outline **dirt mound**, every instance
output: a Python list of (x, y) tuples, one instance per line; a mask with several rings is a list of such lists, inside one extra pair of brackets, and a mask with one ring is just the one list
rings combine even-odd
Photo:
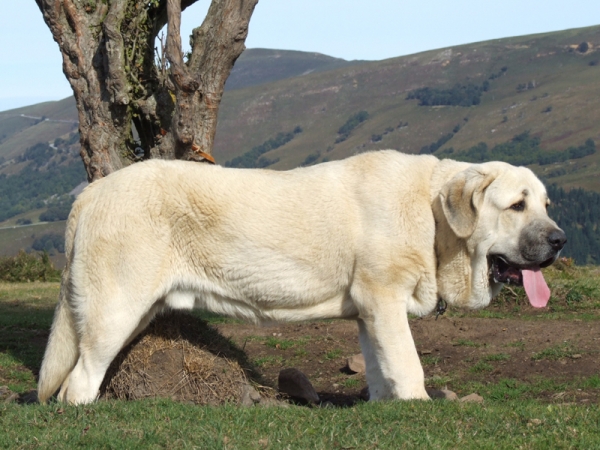
[(101, 397), (121, 399), (165, 398), (199, 404), (218, 405), (228, 402), (241, 403), (249, 384), (258, 385), (261, 381), (258, 374), (248, 360), (244, 352), (238, 348), (216, 330), (201, 319), (185, 313), (172, 312), (156, 318), (145, 331), (117, 356), (108, 371), (101, 389)]

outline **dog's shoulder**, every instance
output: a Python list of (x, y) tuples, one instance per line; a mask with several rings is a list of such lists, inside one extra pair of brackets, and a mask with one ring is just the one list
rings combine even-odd
[(432, 155), (418, 155), (405, 153), (391, 149), (379, 150), (364, 152), (346, 159), (349, 163), (358, 164), (356, 163), (377, 165), (410, 166), (420, 165), (423, 166), (428, 166), (437, 164), (440, 160), (436, 157)]
[(378, 150), (363, 153), (356, 155), (341, 161), (343, 164), (342, 170), (358, 175), (364, 182), (373, 178), (385, 179), (387, 177), (395, 178), (400, 177), (402, 183), (406, 183), (412, 178), (428, 178), (439, 161), (434, 155), (420, 155), (408, 154), (393, 150)]

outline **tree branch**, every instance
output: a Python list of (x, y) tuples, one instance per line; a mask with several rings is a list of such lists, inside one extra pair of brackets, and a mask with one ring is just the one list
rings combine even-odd
[[(90, 181), (101, 178), (131, 162), (133, 149), (132, 120), (135, 124), (146, 157), (175, 158), (210, 161), (218, 111), (225, 82), (235, 61), (243, 50), (250, 17), (258, 0), (213, 0), (202, 26), (194, 30), (191, 60), (184, 61), (180, 37), (181, 11), (198, 0), (160, 0), (156, 1), (124, 0), (35, 0), (62, 53), (64, 72), (73, 90), (79, 115), (81, 154)], [(155, 65), (155, 38), (165, 21), (168, 26), (166, 46), (163, 56), (169, 61), (167, 78), (161, 77)]]
[(106, 41), (105, 44), (107, 59), (107, 69), (108, 77), (106, 81), (107, 88), (111, 95), (111, 99), (114, 103), (126, 106), (129, 102), (127, 79), (125, 70), (124, 43), (120, 28), (125, 12), (126, 3), (122, 2), (111, 2), (109, 11), (104, 20), (102, 25)]
[(176, 87), (186, 93), (194, 93), (199, 87), (198, 82), (189, 76), (183, 60), (180, 32), (181, 14), (181, 0), (167, 0), (168, 27), (167, 32), (166, 54), (167, 58), (171, 65), (171, 76)]
[[(236, 60), (245, 48), (244, 42), (248, 32), (248, 25), (255, 6), (259, 0), (213, 0), (204, 21), (201, 26), (193, 30), (192, 51), (188, 64), (183, 63), (181, 48), (178, 17), (170, 17), (175, 14), (175, 9), (169, 9), (169, 29), (167, 48), (169, 54), (174, 83), (179, 85), (176, 91), (176, 104), (172, 124), (175, 141), (175, 153), (178, 158), (198, 160), (207, 159), (199, 153), (211, 154), (216, 130), (217, 116), (225, 83)], [(173, 47), (169, 47), (169, 37), (174, 33), (172, 43)], [(169, 0), (169, 8), (173, 2), (178, 4), (177, 0)], [(189, 80), (193, 80), (194, 84), (190, 84)]]

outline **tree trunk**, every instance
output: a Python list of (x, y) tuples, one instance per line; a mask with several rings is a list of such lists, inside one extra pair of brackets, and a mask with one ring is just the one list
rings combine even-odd
[[(258, 0), (213, 0), (203, 24), (193, 31), (191, 53), (185, 62), (181, 47), (180, 31), (181, 11), (197, 0), (35, 0), (63, 55), (63, 70), (72, 87), (78, 109), (81, 154), (90, 182), (98, 179), (134, 161), (150, 158), (202, 160), (213, 161), (211, 156), (219, 107), (225, 83), (233, 65), (243, 50), (250, 18)], [(169, 24), (165, 44), (158, 55), (155, 51), (155, 38), (165, 24)], [(140, 140), (134, 140), (133, 123)]]

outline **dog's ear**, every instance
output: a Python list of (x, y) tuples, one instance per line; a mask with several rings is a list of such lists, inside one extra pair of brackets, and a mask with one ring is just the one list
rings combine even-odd
[(490, 184), (495, 180), (497, 174), (486, 171), (480, 166), (474, 166), (457, 174), (448, 182), (443, 187), (440, 193), (442, 207), (445, 216), (451, 228), (458, 237), (465, 239), (471, 236), (475, 229), (477, 223), (479, 210), (483, 203), (485, 191)]

